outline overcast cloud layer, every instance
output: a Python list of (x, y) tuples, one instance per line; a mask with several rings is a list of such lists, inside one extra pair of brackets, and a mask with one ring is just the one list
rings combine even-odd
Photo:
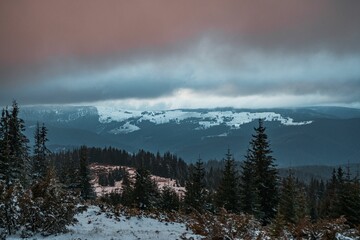
[(68, 1), (24, 0), (24, 1), (0, 1), (0, 105), (10, 104), (12, 99), (17, 99), (20, 104), (117, 104), (126, 108), (186, 108), (231, 106), (236, 107), (286, 107), (320, 105), (339, 105), (360, 107), (360, 1), (280, 1), (200, 1), (100, 1), (88, 0)]

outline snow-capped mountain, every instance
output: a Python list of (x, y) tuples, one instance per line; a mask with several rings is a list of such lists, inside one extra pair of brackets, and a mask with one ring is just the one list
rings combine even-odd
[(292, 126), (309, 124), (313, 121), (303, 121), (295, 122), (291, 117), (285, 117), (278, 113), (272, 112), (252, 112), (222, 111), (201, 111), (201, 112), (181, 110), (157, 111), (130, 111), (112, 107), (97, 107), (100, 123), (106, 123), (115, 122), (124, 123), (123, 125), (115, 129), (110, 130), (110, 133), (118, 134), (121, 133), (127, 133), (140, 130), (140, 129), (137, 125), (144, 121), (148, 121), (157, 125), (161, 124), (172, 123), (180, 124), (183, 122), (189, 122), (194, 123), (199, 126), (195, 130), (205, 129), (221, 125), (225, 125), (233, 129), (239, 129), (243, 125), (251, 122), (257, 119), (264, 119), (264, 121), (277, 121), (284, 125)]
[(161, 152), (170, 151), (190, 162), (195, 161), (200, 155), (204, 160), (213, 159), (222, 159), (227, 148), (229, 147), (237, 160), (242, 160), (259, 118), (264, 119), (274, 156), (278, 159), (277, 162), (280, 166), (312, 164), (337, 164), (358, 161), (360, 143), (357, 136), (360, 135), (360, 110), (356, 109), (333, 107), (323, 107), (284, 109), (187, 109), (156, 111), (143, 111), (125, 110), (115, 106), (107, 107), (39, 106), (35, 107), (22, 107), (20, 112), (27, 125), (27, 135), (32, 141), (34, 128), (37, 121), (44, 122), (49, 129), (49, 144), (53, 150), (75, 147), (83, 144), (102, 147), (109, 146), (117, 147), (132, 152), (142, 149)]

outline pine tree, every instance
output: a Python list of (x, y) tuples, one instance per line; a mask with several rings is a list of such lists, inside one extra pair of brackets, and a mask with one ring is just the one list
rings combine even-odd
[(15, 233), (19, 229), (21, 221), (21, 210), (19, 205), (19, 201), (22, 196), (24, 191), (22, 185), (16, 179), (9, 187), (4, 184), (0, 184), (0, 231), (2, 227), (7, 230), (5, 234), (10, 235)]
[(62, 186), (59, 182), (56, 176), (55, 168), (51, 165), (47, 170), (45, 178), (41, 181), (33, 186), (32, 189), (34, 202), (36, 205), (35, 207), (39, 209), (41, 217), (36, 218), (37, 222), (35, 222), (35, 225), (38, 229), (44, 235), (57, 233), (65, 231), (65, 226), (73, 222), (73, 217), (75, 213), (76, 196), (70, 195), (68, 192), (64, 191)]
[(27, 170), (30, 169), (30, 163), (28, 155), (28, 147), (27, 145), (29, 141), (24, 134), (25, 128), (24, 122), (19, 116), (19, 108), (17, 103), (13, 100), (12, 109), (10, 114), (9, 123), (9, 132), (10, 154), (10, 183), (15, 180), (20, 180), (20, 183), (26, 186), (28, 183), (28, 174)]
[(79, 152), (79, 170), (80, 182), (81, 196), (84, 200), (88, 200), (93, 198), (94, 196), (94, 192), (91, 185), (90, 180), (91, 180), (90, 173), (88, 165), (88, 158), (87, 147), (85, 146), (81, 146)]
[(146, 169), (142, 167), (136, 170), (136, 174), (133, 193), (133, 199), (136, 207), (140, 209), (150, 209), (154, 207), (155, 207), (158, 202), (159, 194), (156, 183), (151, 179), (151, 177), (150, 172)]
[(81, 183), (79, 175), (79, 159), (75, 158), (71, 155), (69, 151), (68, 152), (62, 153), (61, 152), (62, 159), (56, 159), (60, 161), (57, 162), (61, 162), (60, 170), (59, 178), (61, 183), (63, 183), (65, 188), (66, 188), (70, 191), (75, 192), (81, 192)]
[(169, 211), (176, 211), (178, 210), (180, 205), (180, 201), (178, 196), (176, 192), (171, 188), (167, 186), (165, 186), (162, 190), (161, 194), (160, 195), (160, 206), (162, 210)]
[[(298, 219), (297, 213), (298, 209), (297, 200), (298, 195), (296, 183), (291, 171), (290, 171), (288, 176), (284, 179), (283, 179), (281, 191), (280, 196), (279, 206), (278, 213), (282, 215), (284, 220), (288, 223), (296, 223)], [(300, 206), (303, 207), (305, 206)]]
[[(331, 180), (326, 183), (326, 186), (324, 199), (321, 204), (320, 211), (320, 213), (321, 217), (330, 218), (332, 219), (337, 218), (341, 216), (339, 212), (339, 183), (338, 179), (339, 173), (339, 169), (337, 173), (334, 167), (332, 174), (332, 176)], [(340, 176), (342, 177), (341, 173)]]
[(27, 147), (28, 140), (24, 134), (25, 128), (23, 120), (19, 118), (19, 108), (15, 100), (12, 106), (11, 112), (7, 108), (3, 109), (0, 124), (0, 180), (5, 181), (7, 187), (19, 180), (22, 185), (28, 185), (28, 174), (27, 170), (30, 169), (30, 164), (28, 156), (28, 145)]
[(307, 205), (309, 210), (309, 214), (312, 221), (314, 222), (318, 220), (319, 216), (320, 202), (322, 197), (320, 192), (322, 191), (321, 188), (321, 187), (323, 183), (320, 182), (316, 179), (312, 178), (310, 182), (308, 187), (307, 198)]
[(233, 213), (237, 213), (240, 209), (239, 202), (239, 192), (238, 188), (239, 184), (238, 180), (238, 173), (236, 169), (235, 161), (231, 153), (229, 148), (226, 156), (224, 169), (222, 173), (222, 178), (219, 185), (216, 196), (217, 207), (224, 207), (228, 211)]
[(121, 202), (124, 206), (128, 206), (129, 207), (132, 205), (133, 201), (133, 183), (130, 178), (129, 172), (125, 170), (123, 176), (122, 183), (122, 187)]
[(251, 155), (250, 150), (248, 150), (243, 163), (241, 167), (242, 169), (242, 173), (240, 179), (240, 195), (242, 211), (246, 213), (250, 214), (260, 219), (264, 216), (260, 210), (260, 206), (258, 189), (255, 183), (255, 159)]
[(350, 171), (348, 170), (346, 178), (343, 178), (343, 172), (338, 169), (338, 202), (337, 209), (339, 215), (344, 215), (348, 222), (353, 226), (358, 226), (360, 223), (360, 187), (358, 179), (351, 179)]
[(189, 167), (190, 171), (190, 175), (188, 180), (185, 185), (186, 192), (184, 198), (184, 203), (187, 209), (189, 210), (194, 209), (200, 212), (205, 208), (206, 191), (205, 186), (204, 180), (205, 174), (205, 169), (204, 169), (202, 160), (199, 158), (197, 162), (196, 161), (195, 166), (191, 166)]
[(277, 188), (278, 174), (274, 164), (274, 159), (271, 155), (272, 151), (268, 142), (268, 138), (265, 132), (266, 129), (263, 125), (263, 120), (259, 118), (259, 126), (253, 130), (255, 130), (256, 134), (252, 136), (252, 140), (250, 142), (249, 155), (254, 164), (254, 176), (255, 180), (254, 185), (258, 192), (258, 196), (260, 209), (263, 215), (262, 220), (264, 224), (269, 223), (271, 219), (275, 216), (276, 212), (276, 207), (278, 203), (278, 190)]
[(48, 160), (48, 156), (50, 152), (46, 145), (47, 140), (48, 142), (47, 135), (47, 129), (43, 123), (41, 127), (40, 126), (38, 122), (37, 123), (34, 136), (35, 140), (34, 148), (33, 165), (32, 163), (33, 171), (33, 179), (35, 180), (42, 179), (45, 177), (47, 169), (48, 164), (49, 164)]
[(2, 181), (7, 186), (9, 186), (10, 182), (10, 160), (11, 162), (10, 155), (10, 146), (9, 125), (9, 121), (10, 117), (8, 109), (7, 108), (2, 110), (2, 113), (0, 121), (0, 181)]

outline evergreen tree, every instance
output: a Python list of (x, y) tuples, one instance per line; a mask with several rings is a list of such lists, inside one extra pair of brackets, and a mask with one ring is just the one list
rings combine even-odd
[(360, 223), (360, 193), (359, 184), (354, 182), (350, 180), (350, 181), (346, 180), (342, 185), (339, 196), (339, 208), (341, 215), (344, 215), (347, 220), (347, 222), (351, 224), (353, 226), (358, 226)]
[(187, 209), (189, 210), (194, 209), (200, 212), (204, 209), (205, 205), (206, 193), (205, 185), (204, 181), (205, 173), (202, 160), (199, 158), (197, 162), (196, 161), (195, 166), (190, 166), (190, 175), (188, 180), (185, 185), (186, 192), (185, 193), (184, 199), (184, 203)]
[(30, 164), (28, 156), (28, 145), (27, 147), (28, 140), (24, 134), (25, 128), (24, 121), (18, 117), (19, 112), (19, 108), (15, 100), (12, 105), (11, 112), (7, 108), (3, 109), (0, 124), (0, 180), (5, 181), (6, 185), (9, 186), (19, 180), (22, 185), (28, 185), (28, 174), (27, 170), (30, 169)]
[(90, 173), (88, 165), (88, 161), (87, 148), (86, 146), (81, 146), (79, 150), (79, 172), (80, 180), (81, 196), (84, 200), (88, 200), (94, 198), (94, 192), (91, 185), (90, 180), (91, 180)]
[(32, 187), (33, 197), (35, 206), (32, 207), (39, 209), (39, 217), (31, 217), (37, 221), (33, 224), (35, 225), (38, 231), (42, 232), (43, 235), (52, 234), (62, 232), (66, 230), (66, 225), (72, 223), (75, 210), (76, 196), (70, 195), (68, 192), (64, 191), (62, 186), (57, 179), (55, 170), (53, 166), (50, 166), (47, 170), (47, 172), (43, 180), (36, 184)]
[(323, 182), (313, 178), (310, 181), (308, 188), (307, 195), (307, 206), (309, 210), (309, 214), (312, 221), (312, 222), (316, 222), (320, 216), (320, 204), (323, 198), (324, 184)]
[(155, 207), (158, 202), (159, 193), (156, 184), (151, 178), (150, 172), (146, 169), (144, 168), (140, 168), (136, 170), (136, 174), (133, 193), (133, 199), (136, 207), (140, 209), (150, 209), (154, 207)]
[(340, 216), (338, 207), (339, 203), (339, 190), (338, 192), (339, 187), (339, 183), (337, 177), (337, 173), (335, 169), (333, 169), (332, 176), (331, 180), (326, 183), (326, 187), (323, 200), (320, 207), (320, 215), (321, 217), (330, 218), (336, 218)]
[(29, 141), (24, 134), (25, 128), (24, 122), (19, 116), (19, 108), (17, 103), (13, 100), (12, 109), (10, 116), (9, 123), (10, 157), (10, 182), (16, 180), (20, 180), (20, 183), (26, 186), (28, 182), (28, 169), (31, 169), (28, 154), (28, 147), (27, 145)]
[(35, 140), (34, 148), (33, 165), (33, 176), (34, 180), (42, 179), (45, 177), (47, 169), (48, 164), (48, 156), (50, 152), (46, 145), (47, 140), (48, 142), (47, 135), (47, 129), (43, 123), (41, 127), (40, 126), (38, 122), (37, 123), (34, 136)]
[(236, 169), (235, 161), (231, 153), (229, 148), (226, 156), (224, 169), (222, 173), (222, 178), (219, 185), (216, 196), (217, 207), (224, 207), (228, 211), (234, 213), (239, 212), (240, 208), (239, 203), (239, 192), (238, 188), (239, 184), (238, 180), (238, 173)]
[(81, 181), (79, 175), (79, 159), (75, 158), (71, 155), (69, 151), (65, 153), (61, 153), (62, 159), (55, 159), (59, 161), (54, 161), (61, 163), (60, 170), (58, 171), (62, 174), (59, 174), (59, 178), (60, 182), (64, 184), (64, 187), (73, 192), (81, 192)]
[(340, 166), (337, 170), (333, 169), (332, 179), (327, 183), (325, 193), (324, 199), (321, 205), (321, 216), (325, 218), (335, 219), (341, 216), (346, 216), (347, 222), (353, 226), (360, 224), (360, 189), (358, 179), (351, 179), (349, 169), (346, 177), (344, 177), (344, 172)]
[(346, 178), (343, 178), (343, 175), (340, 175), (344, 172), (338, 170), (338, 207), (337, 205), (338, 214), (344, 215), (348, 222), (353, 226), (358, 226), (360, 223), (360, 187), (359, 180), (355, 178), (356, 179), (351, 179), (350, 172), (348, 169)]
[[(2, 227), (6, 230), (5, 235), (9, 235), (13, 234), (20, 228), (21, 218), (21, 211), (19, 201), (22, 196), (24, 191), (22, 185), (18, 181), (14, 180), (16, 181), (9, 186), (0, 183), (0, 231)], [(0, 232), (2, 236), (3, 234)]]
[(278, 214), (282, 215), (284, 220), (288, 223), (292, 223), (293, 224), (297, 223), (299, 219), (303, 218), (305, 215), (306, 207), (306, 203), (303, 192), (301, 191), (301, 187), (297, 183), (290, 169), (289, 175), (283, 179), (281, 190), (278, 210)]
[(10, 117), (8, 109), (7, 108), (2, 110), (2, 113), (0, 121), (0, 181), (2, 181), (7, 186), (9, 186), (10, 180), (10, 146), (9, 125), (9, 121)]
[(123, 176), (122, 182), (122, 186), (121, 203), (125, 206), (131, 206), (131, 205), (133, 202), (133, 184), (130, 178), (129, 172), (125, 170)]
[(161, 194), (160, 195), (160, 206), (162, 210), (169, 211), (176, 211), (178, 210), (180, 205), (180, 201), (179, 198), (177, 194), (172, 188), (165, 186), (162, 190)]
[(241, 167), (242, 169), (242, 173), (240, 179), (240, 195), (242, 211), (255, 216), (259, 219), (263, 217), (260, 210), (260, 206), (258, 189), (255, 183), (255, 159), (251, 156), (251, 152), (248, 150), (243, 163)]
[(265, 132), (266, 129), (263, 125), (263, 120), (259, 118), (259, 126), (253, 130), (255, 130), (256, 134), (252, 136), (252, 140), (250, 141), (249, 156), (254, 164), (254, 184), (255, 188), (258, 192), (258, 196), (260, 211), (263, 215), (262, 220), (264, 224), (269, 223), (271, 219), (275, 216), (276, 212), (276, 207), (278, 203), (278, 190), (277, 188), (278, 174), (274, 164), (274, 159), (271, 155), (272, 151), (269, 146), (267, 134)]

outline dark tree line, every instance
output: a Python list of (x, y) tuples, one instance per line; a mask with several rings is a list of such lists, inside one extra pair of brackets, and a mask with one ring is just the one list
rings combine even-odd
[[(90, 163), (107, 164), (117, 166), (125, 166), (135, 168), (144, 168), (150, 171), (154, 175), (178, 180), (180, 185), (184, 186), (188, 173), (188, 166), (182, 159), (166, 151), (162, 156), (159, 152), (155, 154), (140, 149), (137, 153), (131, 154), (124, 150), (120, 150), (112, 147), (104, 148), (97, 148), (93, 147), (87, 149), (88, 162)], [(52, 154), (52, 157), (57, 164), (58, 168), (66, 168), (67, 165), (78, 165), (77, 161), (79, 153), (78, 149), (70, 151), (62, 152)]]

